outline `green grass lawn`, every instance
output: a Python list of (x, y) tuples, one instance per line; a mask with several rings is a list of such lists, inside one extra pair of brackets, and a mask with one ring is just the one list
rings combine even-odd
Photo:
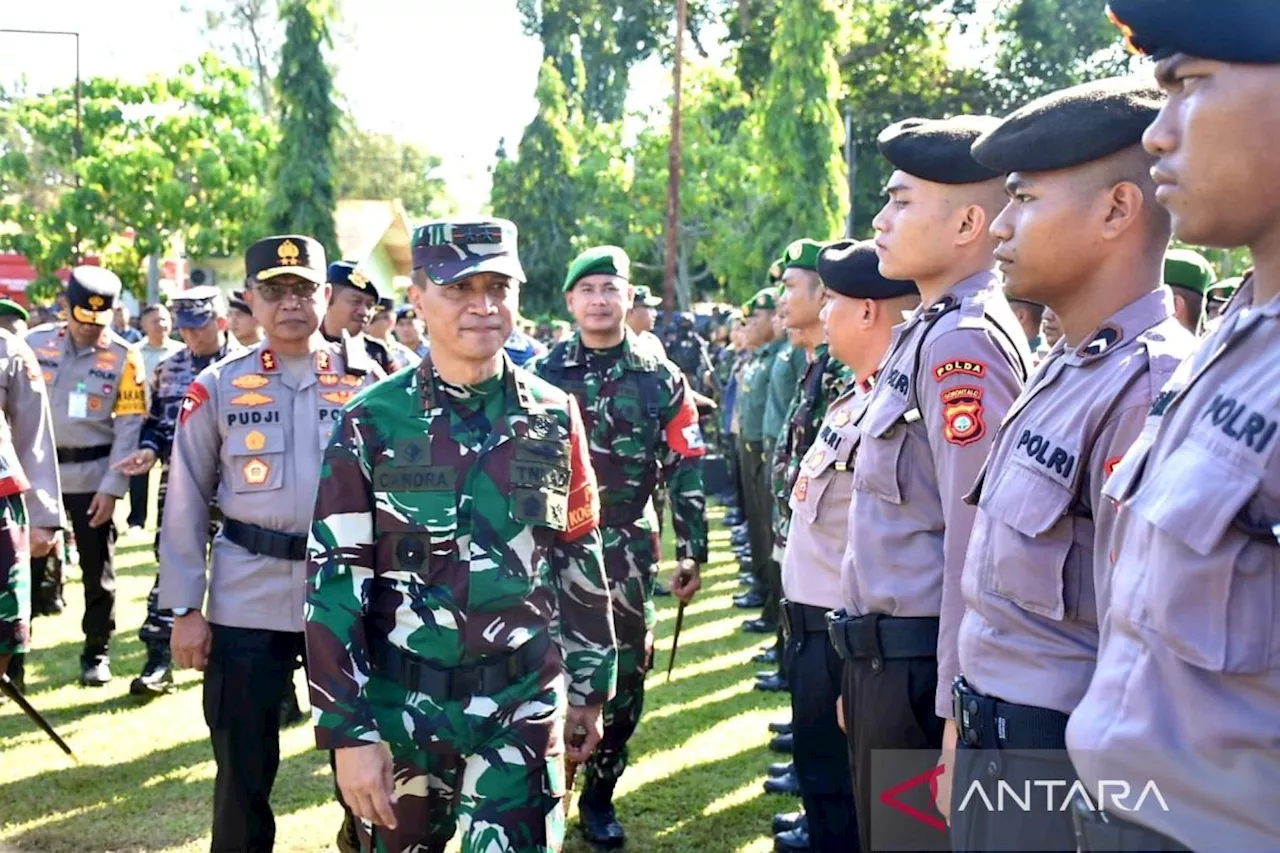
[[(199, 674), (179, 672), (175, 692), (146, 705), (128, 696), (128, 683), (141, 667), (145, 652), (136, 637), (155, 570), (148, 533), (123, 536), (119, 546), (118, 634), (113, 646), (114, 681), (104, 689), (82, 689), (77, 683), (83, 591), (72, 569), (65, 614), (36, 620), (28, 673), (30, 697), (69, 742), (83, 763), (74, 765), (10, 703), (0, 706), (0, 850), (88, 853), (115, 851), (207, 851), (214, 765), (202, 713)], [(618, 809), (630, 837), (628, 849), (645, 853), (762, 853), (773, 849), (768, 823), (775, 812), (798, 809), (798, 801), (762, 793), (766, 765), (778, 757), (767, 750), (767, 722), (789, 718), (785, 695), (760, 693), (752, 688), (757, 667), (749, 661), (762, 639), (739, 631), (743, 617), (755, 614), (732, 609), (731, 598), (740, 589), (726, 531), (713, 525), (711, 564), (705, 568), (703, 593), (687, 610), (676, 667), (669, 685), (665, 676), (675, 615), (674, 598), (660, 598), (657, 665), (649, 680), (645, 715), (632, 744), (632, 764), (620, 783)], [(325, 756), (315, 750), (309, 724), (282, 732), (282, 762), (273, 797), (278, 826), (276, 851), (330, 851), (340, 817)], [(571, 817), (567, 853), (588, 852)], [(305, 705), (305, 686), (300, 674), (296, 682)]]

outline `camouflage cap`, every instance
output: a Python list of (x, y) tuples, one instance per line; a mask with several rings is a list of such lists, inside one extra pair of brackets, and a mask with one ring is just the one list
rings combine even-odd
[(493, 218), (475, 218), (463, 220), (439, 220), (426, 223), (415, 228), (412, 239), (413, 268), (422, 270), (431, 282), (439, 286), (449, 286), (471, 276), (488, 271), (510, 277), (522, 283), (528, 280), (518, 258), (518, 232), (514, 223), (508, 220)]
[(176, 294), (171, 301), (176, 328), (200, 329), (217, 317), (226, 314), (221, 310), (222, 302), (221, 293), (215, 285), (205, 285), (186, 289)]
[(633, 306), (644, 305), (648, 307), (660, 307), (663, 303), (662, 298), (653, 296), (651, 289), (647, 286), (640, 285), (635, 287), (635, 297), (633, 302)]
[(1165, 256), (1163, 280), (1168, 285), (1181, 287), (1199, 294), (1203, 296), (1214, 281), (1216, 277), (1213, 267), (1200, 253), (1190, 249), (1173, 248), (1167, 251)]
[(603, 245), (590, 248), (581, 253), (570, 263), (563, 286), (563, 291), (567, 292), (583, 277), (596, 274), (613, 275), (629, 281), (630, 275), (630, 259), (626, 252), (620, 247), (609, 245)]
[(825, 244), (809, 238), (801, 238), (792, 242), (788, 247), (781, 262), (783, 271), (794, 268), (815, 271), (817, 270), (819, 257)]

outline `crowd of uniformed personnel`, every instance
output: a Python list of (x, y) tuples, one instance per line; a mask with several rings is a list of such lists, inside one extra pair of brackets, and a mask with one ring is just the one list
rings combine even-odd
[[(212, 850), (271, 851), (276, 831), (270, 801), (294, 669), (305, 666), (318, 748), (328, 752), (343, 813), (339, 850), (440, 851), (458, 833), (465, 851), (557, 851), (563, 842), (566, 791), (581, 766), (580, 827), (593, 848), (618, 849), (627, 839), (613, 802), (652, 667), (663, 512), (670, 512), (677, 562), (667, 585), (683, 606), (699, 591), (708, 548), (704, 423), (730, 464), (721, 490), (747, 589), (735, 604), (763, 610), (743, 630), (775, 637), (756, 687), (791, 693), (792, 720), (770, 726), (791, 761), (770, 767), (766, 790), (800, 796), (804, 811), (774, 818), (775, 850), (1265, 851), (1279, 849), (1277, 726), (1277, 392), (1265, 349), (1280, 290), (1280, 172), (1270, 149), (1280, 125), (1280, 18), (1257, 0), (1112, 0), (1112, 16), (1132, 47), (1157, 59), (1155, 78), (1104, 79), (1048, 94), (1003, 117), (900, 120), (880, 133), (877, 147), (893, 168), (872, 241), (794, 239), (767, 272), (766, 285), (716, 332), (715, 357), (686, 316), (655, 336), (655, 300), (618, 246), (588, 248), (570, 263), (561, 289), (576, 326), (545, 345), (515, 329), (523, 275), (514, 224), (501, 218), (429, 222), (414, 231), (412, 306), (394, 313), (384, 286), (305, 235), (268, 236), (246, 251), (246, 287), (227, 302), (215, 288), (186, 289), (170, 305), (185, 346), (155, 360), (111, 329), (121, 282), (104, 269), (76, 267), (65, 290), (65, 321), (0, 330), (0, 672), (16, 682), (61, 531), (72, 531), (85, 584), (81, 683), (106, 684), (114, 619), (114, 503), (160, 461), (159, 570), (140, 635), (149, 652), (133, 693), (166, 693), (174, 665), (204, 672), (204, 711), (216, 762)], [(1253, 269), (1223, 282), (1198, 251), (1168, 247), (1173, 236), (1187, 244), (1252, 250)], [(1007, 808), (1005, 790), (1049, 793)]]

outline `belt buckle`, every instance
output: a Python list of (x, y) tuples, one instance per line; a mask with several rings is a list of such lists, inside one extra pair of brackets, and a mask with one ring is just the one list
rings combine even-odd
[(976, 747), (981, 739), (979, 728), (981, 704), (978, 700), (978, 695), (962, 676), (957, 676), (953, 682), (953, 713), (963, 741), (971, 747)]
[(450, 675), (450, 696), (454, 699), (459, 699), (476, 696), (481, 693), (483, 686), (483, 674), (479, 667), (471, 666), (470, 667), (455, 669)]

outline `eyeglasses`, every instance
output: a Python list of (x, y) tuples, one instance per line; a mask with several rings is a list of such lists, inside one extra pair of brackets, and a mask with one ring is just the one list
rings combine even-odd
[(291, 295), (300, 301), (305, 301), (311, 299), (319, 289), (319, 285), (314, 282), (303, 280), (299, 280), (291, 283), (271, 282), (257, 282), (252, 287), (253, 292), (268, 303), (277, 303)]

